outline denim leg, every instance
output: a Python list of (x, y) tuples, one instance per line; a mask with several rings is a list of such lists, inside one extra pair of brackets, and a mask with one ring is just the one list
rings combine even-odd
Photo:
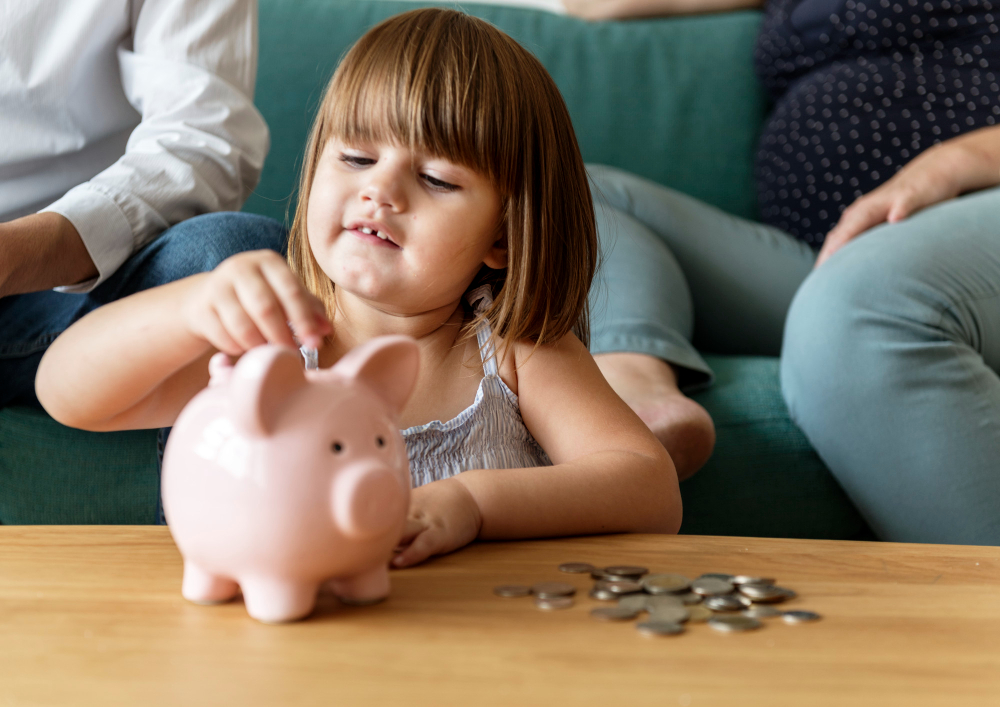
[(694, 347), (719, 353), (778, 355), (786, 312), (795, 291), (811, 269), (816, 256), (807, 245), (776, 229), (735, 217), (688, 196), (623, 171), (598, 165), (588, 165), (596, 205), (602, 260), (591, 295), (592, 325), (592, 352), (631, 351), (657, 356), (676, 366), (687, 389), (710, 381), (711, 372)]
[(788, 318), (782, 362), (782, 388), (792, 416), (880, 538), (895, 541), (1000, 545), (1000, 324), (1000, 188), (945, 202), (900, 223), (880, 226), (848, 244), (808, 278), (794, 300)]
[(75, 294), (46, 291), (0, 298), (0, 407), (14, 404), (40, 407), (34, 392), (34, 376), (42, 356), (53, 340), (74, 322), (97, 307), (139, 291), (212, 269), (227, 257), (241, 251), (267, 248), (284, 253), (287, 237), (285, 229), (278, 221), (257, 215), (237, 213), (215, 213), (192, 218), (169, 229), (125, 262), (111, 277), (89, 293)]

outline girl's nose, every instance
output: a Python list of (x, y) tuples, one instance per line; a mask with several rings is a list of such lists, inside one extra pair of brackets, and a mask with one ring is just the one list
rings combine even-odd
[(387, 208), (393, 213), (399, 213), (405, 211), (407, 206), (403, 177), (398, 168), (392, 165), (386, 165), (380, 169), (376, 167), (368, 172), (369, 179), (362, 189), (360, 195), (363, 202), (371, 202), (376, 209)]

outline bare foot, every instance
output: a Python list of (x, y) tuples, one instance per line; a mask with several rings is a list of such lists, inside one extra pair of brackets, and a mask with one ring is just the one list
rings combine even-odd
[(681, 393), (677, 386), (677, 378), (673, 368), (662, 360), (644, 354), (624, 353), (608, 353), (595, 356), (598, 366), (613, 389), (646, 424), (667, 450), (673, 460), (680, 480), (688, 478), (704, 465), (711, 455), (716, 439), (714, 425), (708, 412), (700, 405)]

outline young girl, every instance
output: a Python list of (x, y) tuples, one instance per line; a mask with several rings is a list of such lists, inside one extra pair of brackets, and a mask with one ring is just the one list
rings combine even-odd
[(682, 509), (674, 466), (660, 443), (608, 386), (587, 349), (587, 295), (596, 262), (596, 227), (587, 179), (567, 111), (556, 87), (540, 63), (509, 37), (481, 20), (450, 10), (420, 9), (389, 19), (368, 32), (345, 56), (327, 90), (307, 146), (298, 207), (289, 237), (288, 263), (270, 250), (238, 254), (211, 271), (131, 296), (95, 311), (66, 331), (46, 353), (35, 382), (39, 399), (54, 418), (74, 427), (101, 430), (167, 427), (208, 380), (207, 361), (218, 349), (234, 357), (259, 344), (303, 342), (306, 363), (328, 368), (353, 347), (379, 334), (406, 334), (416, 339), (422, 356), (418, 382), (402, 417), (414, 488), (408, 524), (393, 564), (402, 568), (474, 541), (613, 532), (677, 532)]

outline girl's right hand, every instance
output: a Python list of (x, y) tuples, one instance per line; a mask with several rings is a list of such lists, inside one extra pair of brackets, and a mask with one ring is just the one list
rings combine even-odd
[(303, 345), (320, 348), (323, 337), (332, 330), (323, 305), (313, 294), (307, 291), (279, 254), (268, 249), (241, 253), (228, 258), (204, 277), (199, 287), (194, 288), (183, 304), (183, 317), (189, 331), (228, 355), (238, 356), (252, 348), (267, 343), (296, 347), (293, 331)]

